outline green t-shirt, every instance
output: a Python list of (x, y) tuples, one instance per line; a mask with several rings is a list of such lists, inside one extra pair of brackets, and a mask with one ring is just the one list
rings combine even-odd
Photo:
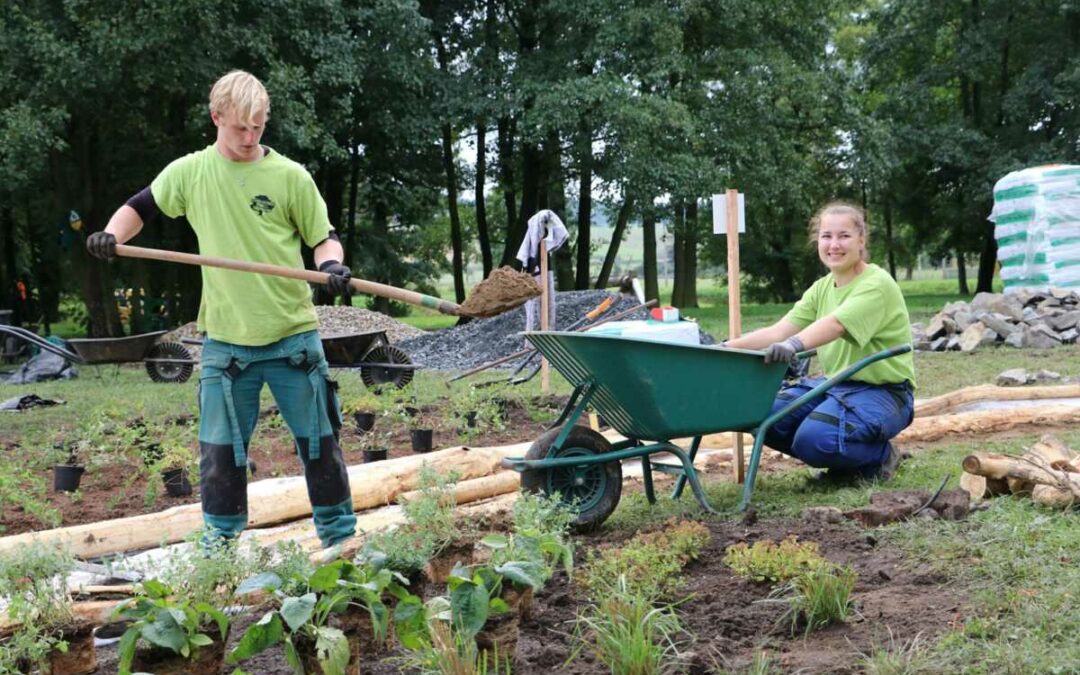
[[(863, 358), (886, 349), (912, 342), (910, 320), (905, 301), (898, 285), (889, 274), (876, 265), (870, 263), (863, 272), (842, 288), (836, 288), (831, 274), (816, 281), (804, 294), (785, 318), (802, 330), (818, 319), (832, 315), (845, 327), (846, 334), (841, 338), (819, 347), (817, 352), (826, 374), (832, 376)], [(899, 383), (907, 381), (915, 385), (913, 353), (909, 352), (868, 365), (851, 379), (874, 384)]]
[[(303, 269), (301, 241), (313, 247), (327, 238), (331, 230), (326, 206), (309, 173), (300, 165), (271, 150), (258, 162), (229, 161), (213, 145), (178, 159), (167, 166), (151, 184), (151, 192), (160, 210), (169, 217), (186, 216), (197, 236), (201, 254)], [(318, 328), (309, 286), (305, 281), (203, 266), (203, 285), (198, 321), (199, 329), (214, 339), (243, 346), (263, 346), (295, 334)]]

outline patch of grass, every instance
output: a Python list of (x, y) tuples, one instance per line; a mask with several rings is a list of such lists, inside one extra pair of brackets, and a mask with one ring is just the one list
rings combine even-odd
[(795, 577), (769, 595), (774, 598), (780, 598), (788, 607), (783, 618), (790, 619), (792, 634), (800, 626), (804, 627), (805, 634), (832, 624), (845, 622), (853, 609), (852, 595), (858, 574), (849, 566), (839, 566), (831, 564), (823, 564)]
[(858, 652), (862, 672), (868, 675), (915, 675), (921, 673), (943, 672), (933, 661), (929, 653), (930, 646), (920, 634), (907, 641), (897, 640), (890, 629), (888, 633), (888, 641), (884, 643), (876, 643), (869, 653)]
[(650, 599), (629, 589), (624, 576), (611, 593), (586, 610), (578, 617), (575, 632), (580, 643), (567, 662), (573, 661), (584, 648), (589, 648), (598, 661), (609, 667), (612, 673), (620, 675), (657, 675), (684, 671), (680, 660), (679, 645), (685, 634), (677, 615), (671, 606), (654, 607)]

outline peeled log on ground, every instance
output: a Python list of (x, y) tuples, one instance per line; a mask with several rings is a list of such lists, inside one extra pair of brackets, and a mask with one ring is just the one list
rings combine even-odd
[(893, 440), (899, 443), (936, 441), (951, 436), (969, 434), (993, 434), (1029, 426), (1046, 427), (1050, 428), (1057, 427), (1074, 426), (1080, 423), (1080, 407), (1056, 405), (1009, 410), (1006, 415), (999, 411), (981, 411), (960, 413), (917, 419)]
[(915, 418), (926, 417), (943, 414), (956, 407), (980, 401), (1035, 400), (1066, 398), (1080, 398), (1080, 384), (1028, 387), (1001, 387), (994, 385), (980, 385), (961, 389), (915, 403)]

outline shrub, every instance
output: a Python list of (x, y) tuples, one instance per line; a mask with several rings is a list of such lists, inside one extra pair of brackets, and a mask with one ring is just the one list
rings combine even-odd
[(587, 595), (594, 601), (616, 592), (620, 585), (625, 585), (628, 593), (646, 598), (651, 602), (664, 598), (672, 599), (682, 587), (681, 569), (690, 561), (696, 559), (710, 538), (707, 527), (695, 521), (669, 521), (665, 530), (636, 536), (623, 547), (590, 552), (578, 578)]
[(767, 581), (771, 583), (784, 582), (811, 571), (826, 563), (825, 559), (820, 556), (816, 542), (799, 542), (793, 534), (777, 544), (770, 540), (758, 541), (751, 545), (744, 543), (729, 546), (725, 553), (724, 561), (736, 575), (759, 582)]

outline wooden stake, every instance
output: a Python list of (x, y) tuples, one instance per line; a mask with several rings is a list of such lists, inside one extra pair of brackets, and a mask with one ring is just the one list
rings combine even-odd
[[(549, 282), (548, 278), (549, 272), (547, 247), (546, 240), (542, 239), (540, 243), (540, 281), (541, 285), (540, 308), (540, 330), (545, 331), (549, 330), (549, 317), (548, 313), (549, 293)], [(541, 387), (543, 395), (550, 393), (550, 367), (546, 358), (541, 355)]]
[[(727, 256), (727, 266), (729, 305), (729, 339), (741, 336), (741, 310), (738, 223), (738, 191), (734, 189), (727, 189), (726, 194)], [(733, 466), (735, 483), (742, 484), (745, 478), (745, 466), (743, 436), (737, 431), (733, 436), (734, 458)]]

